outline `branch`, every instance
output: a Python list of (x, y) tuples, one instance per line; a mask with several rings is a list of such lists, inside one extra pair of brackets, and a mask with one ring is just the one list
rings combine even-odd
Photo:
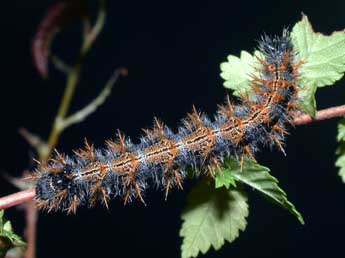
[(38, 210), (34, 201), (29, 201), (25, 206), (25, 217), (26, 225), (24, 233), (25, 238), (27, 242), (27, 248), (24, 253), (24, 258), (32, 258), (36, 257), (36, 225), (38, 217)]
[(296, 125), (300, 125), (307, 124), (312, 122), (324, 120), (345, 115), (345, 105), (341, 105), (343, 106), (338, 106), (325, 109), (317, 112), (315, 117), (313, 118), (312, 116), (305, 114), (299, 116), (295, 118), (293, 122), (295, 126)]
[(68, 71), (66, 87), (63, 95), (61, 101), (57, 114), (54, 121), (53, 127), (50, 134), (48, 138), (48, 145), (49, 149), (47, 153), (48, 155), (40, 156), (41, 160), (45, 160), (49, 158), (49, 154), (50, 154), (57, 144), (58, 140), (63, 129), (59, 126), (63, 120), (66, 116), (68, 111), (77, 86), (79, 82), (82, 65), (96, 38), (102, 30), (104, 26), (106, 17), (105, 0), (99, 0), (99, 7), (97, 19), (95, 24), (87, 34), (84, 39), (79, 54), (75, 63)]
[[(345, 105), (341, 105), (343, 106), (339, 106), (326, 109), (317, 112), (315, 117), (314, 118), (309, 115), (304, 114), (297, 116), (294, 120), (294, 125), (300, 125), (307, 124), (312, 122), (324, 120), (345, 115)], [(0, 198), (0, 209), (5, 209), (25, 202), (29, 201), (33, 199), (35, 195), (35, 189), (27, 189), (29, 190), (22, 191)]]
[(0, 209), (4, 209), (20, 204), (25, 202), (30, 201), (35, 197), (35, 189), (26, 189), (28, 190), (21, 191), (4, 197), (0, 198)]
[(115, 70), (110, 78), (107, 82), (103, 89), (97, 97), (86, 106), (73, 114), (63, 119), (62, 118), (59, 127), (62, 132), (65, 128), (69, 127), (74, 124), (79, 123), (86, 119), (89, 115), (96, 111), (98, 107), (104, 103), (107, 98), (111, 93), (112, 88), (118, 79), (120, 75), (126, 76), (127, 72), (128, 71), (124, 68), (120, 68)]

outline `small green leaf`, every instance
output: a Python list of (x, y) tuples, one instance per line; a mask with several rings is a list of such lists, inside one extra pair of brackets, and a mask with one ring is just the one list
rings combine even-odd
[(305, 62), (299, 67), (300, 75), (298, 81), (302, 88), (300, 97), (303, 101), (303, 110), (311, 115), (315, 115), (316, 105), (314, 96), (317, 88), (332, 85), (338, 80), (342, 78), (345, 71), (345, 30), (334, 32), (329, 36), (324, 35), (320, 33), (315, 33), (306, 15), (302, 15), (302, 19), (293, 28), (291, 34), (294, 49), (297, 54), (297, 58)]
[(288, 201), (286, 193), (278, 186), (278, 180), (270, 174), (270, 170), (267, 168), (251, 160), (245, 160), (242, 170), (239, 163), (236, 159), (229, 159), (225, 162), (224, 167), (230, 169), (233, 176), (236, 180), (248, 185), (262, 193), (266, 197), (271, 200), (275, 203), (288, 210), (292, 214), (299, 220), (302, 225), (304, 222), (302, 215), (297, 211), (295, 207), (292, 203)]
[(262, 55), (259, 51), (255, 51), (254, 56), (245, 51), (241, 51), (240, 59), (232, 54), (227, 57), (228, 61), (221, 63), (220, 68), (222, 72), (221, 72), (220, 76), (225, 80), (224, 87), (233, 90), (233, 95), (238, 96), (242, 94), (249, 94), (251, 91), (251, 82), (250, 84), (251, 79), (250, 75), (260, 76), (256, 69), (260, 69), (262, 68), (261, 64), (257, 61), (256, 56), (261, 57), (262, 59)]
[(0, 258), (4, 257), (9, 249), (17, 247), (26, 247), (26, 242), (22, 241), (21, 237), (15, 234), (12, 230), (12, 226), (9, 220), (4, 223), (4, 218), (3, 220), (4, 211), (0, 209)]
[(337, 140), (338, 142), (343, 141), (345, 141), (345, 118), (342, 118), (338, 123), (337, 129), (338, 128)]
[(181, 248), (182, 258), (196, 257), (200, 252), (204, 254), (213, 246), (217, 250), (221, 248), (226, 241), (233, 242), (239, 235), (240, 231), (245, 229), (247, 224), (246, 219), (249, 213), (246, 194), (238, 190), (228, 190), (223, 187), (218, 189), (212, 187), (202, 180), (197, 186), (193, 188), (188, 198), (188, 204), (182, 215), (183, 224), (179, 235), (184, 238)]
[(225, 187), (228, 189), (232, 186), (236, 187), (236, 183), (235, 179), (232, 175), (230, 170), (226, 169), (223, 169), (219, 171), (218, 170), (215, 176), (215, 188)]
[(345, 118), (342, 118), (338, 123), (338, 129), (337, 140), (339, 143), (339, 145), (336, 151), (336, 153), (338, 156), (336, 161), (335, 166), (339, 168), (339, 172), (338, 173), (341, 178), (343, 183), (345, 183)]
[(12, 231), (12, 226), (10, 221), (7, 221), (3, 226), (3, 230), (6, 231)]
[(339, 170), (338, 174), (341, 178), (342, 182), (345, 183), (345, 153), (344, 153), (338, 157), (336, 161), (335, 166), (339, 168)]

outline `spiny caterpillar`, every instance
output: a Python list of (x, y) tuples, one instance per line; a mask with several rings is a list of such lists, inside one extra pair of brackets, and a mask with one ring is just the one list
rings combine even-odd
[(261, 76), (251, 75), (251, 96), (242, 95), (240, 103), (234, 104), (227, 98), (225, 104), (220, 105), (212, 120), (204, 114), (200, 113), (195, 109), (182, 121), (182, 125), (174, 132), (156, 118), (153, 128), (145, 131), (138, 144), (135, 144), (118, 130), (116, 141), (106, 141), (106, 147), (97, 149), (87, 143), (85, 148), (74, 151), (74, 155), (68, 156), (57, 153), (47, 164), (41, 164), (37, 170), (36, 199), (39, 207), (49, 210), (63, 210), (74, 213), (78, 206), (92, 206), (99, 201), (107, 205), (108, 200), (117, 197), (122, 198), (126, 204), (136, 198), (145, 203), (143, 197), (146, 189), (150, 187), (165, 190), (166, 195), (171, 188), (176, 187), (182, 188), (182, 183), (186, 176), (186, 169), (192, 166), (196, 176), (203, 174), (213, 175), (219, 169), (225, 157), (234, 156), (242, 163), (244, 158), (254, 159), (255, 154), (261, 146), (278, 146), (283, 152), (283, 141), (286, 133), (286, 126), (292, 122), (293, 114), (298, 108), (297, 85), (298, 69), (303, 62), (297, 62), (288, 30), (284, 30), (282, 36), (270, 37), (264, 35), (259, 43), (259, 51), (263, 54), (263, 58), (256, 57), (261, 67), (257, 69)]

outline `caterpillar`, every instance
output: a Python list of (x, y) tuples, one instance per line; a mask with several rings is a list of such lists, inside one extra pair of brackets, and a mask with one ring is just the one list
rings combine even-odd
[(187, 175), (186, 168), (191, 167), (195, 172), (195, 176), (206, 175), (213, 176), (216, 171), (221, 169), (221, 164), (227, 156), (235, 156), (241, 164), (244, 159), (255, 159), (255, 155), (262, 146), (278, 147), (284, 154), (284, 139), (287, 132), (287, 128), (291, 123), (299, 101), (297, 94), (300, 86), (296, 83), (299, 75), (298, 68), (304, 61), (297, 61), (297, 54), (293, 49), (291, 38), (288, 31), (284, 29), (282, 35), (271, 37), (264, 34), (258, 44), (258, 49), (264, 56), (256, 58), (261, 67), (257, 69), (261, 76), (251, 75), (251, 95), (241, 95), (239, 99), (233, 102), (227, 97), (224, 103), (218, 107), (216, 114), (210, 119), (206, 114), (199, 112), (196, 108), (184, 118), (175, 132), (155, 117), (153, 128), (145, 129), (137, 144), (118, 130), (116, 139), (106, 141), (105, 147), (97, 149), (86, 142), (85, 147), (76, 151), (71, 155), (65, 155), (57, 152), (53, 158), (45, 164), (40, 164), (36, 170), (36, 199), (38, 207), (52, 211), (62, 210), (74, 214), (79, 206), (92, 206), (99, 201), (108, 207), (108, 201), (116, 197), (122, 198), (125, 204), (138, 198), (145, 205), (144, 196), (147, 188), (154, 188), (165, 191), (165, 196), (173, 188), (182, 188), (182, 184)]

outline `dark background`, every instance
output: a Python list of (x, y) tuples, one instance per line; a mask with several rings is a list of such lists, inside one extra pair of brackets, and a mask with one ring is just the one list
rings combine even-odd
[[(225, 60), (229, 53), (239, 55), (241, 50), (252, 51), (261, 33), (280, 34), (284, 26), (293, 26), (301, 17), (301, 11), (308, 15), (316, 31), (328, 33), (345, 27), (345, 4), (344, 0), (332, 1), (296, 1), (197, 1), (193, 2), (163, 1), (159, 3), (144, 1), (109, 1), (106, 27), (87, 60), (82, 81), (73, 103), (72, 110), (79, 109), (95, 97), (115, 67), (124, 66), (129, 69), (129, 76), (116, 85), (112, 95), (102, 107), (85, 122), (72, 127), (63, 134), (58, 148), (66, 153), (81, 146), (85, 136), (99, 147), (119, 128), (134, 138), (140, 133), (140, 129), (151, 125), (152, 118), (155, 114), (169, 125), (175, 126), (193, 104), (211, 115), (226, 94), (218, 65)], [(289, 198), (304, 215), (306, 225), (302, 226), (287, 211), (268, 202), (256, 192), (249, 190), (250, 215), (247, 228), (234, 243), (225, 245), (219, 252), (210, 251), (205, 257), (344, 257), (343, 234), (345, 227), (345, 186), (341, 181), (334, 166), (336, 143), (336, 119), (297, 127), (288, 138), (285, 158), (281, 153), (264, 150), (258, 161), (271, 168), (273, 175), (279, 178), (281, 187), (288, 193)], [(80, 210), (76, 216), (61, 214), (41, 214), (38, 224), (37, 257), (179, 257), (181, 240), (178, 235), (181, 224), (180, 213), (185, 205), (186, 195), (194, 182), (187, 182), (184, 191), (174, 191), (165, 203), (163, 193), (152, 193), (146, 197), (147, 207), (137, 203), (125, 207), (117, 200), (112, 201), (109, 211), (99, 206), (90, 210)], [(55, 1), (4, 1), (1, 5), (0, 77), (1, 97), (0, 162), (2, 170), (12, 175), (20, 175), (22, 170), (29, 166), (29, 147), (17, 133), (17, 129), (22, 126), (47, 138), (64, 86), (63, 76), (51, 68), (51, 80), (45, 81), (40, 78), (33, 66), (30, 51), (30, 44), (36, 28), (46, 10)], [(79, 43), (79, 27), (76, 26), (59, 36), (52, 49), (68, 60), (72, 60)], [(343, 104), (345, 92), (343, 80), (332, 87), (320, 89), (317, 95), (318, 107), (323, 108)], [(23, 224), (22, 211), (12, 208), (7, 211), (7, 217), (12, 220), (17, 232), (21, 232)], [(17, 190), (1, 179), (1, 196)]]

